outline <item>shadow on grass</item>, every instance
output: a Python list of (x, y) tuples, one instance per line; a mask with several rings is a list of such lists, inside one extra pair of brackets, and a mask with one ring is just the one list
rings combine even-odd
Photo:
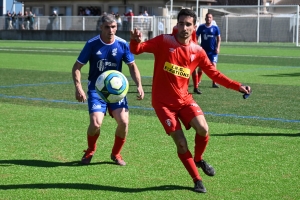
[[(74, 167), (87, 166), (80, 163), (82, 162), (77, 161), (67, 162), (56, 162), (52, 161), (34, 160), (0, 160), (0, 167), (14, 165), (21, 165), (25, 166), (42, 167)], [(100, 165), (105, 164), (116, 165), (116, 163), (112, 162), (94, 162), (96, 163), (91, 163), (88, 165)]]
[(295, 137), (300, 137), (300, 133), (293, 134), (279, 133), (228, 133), (226, 134), (211, 134), (211, 136), (278, 136)]
[(275, 77), (295, 77), (300, 76), (300, 73), (290, 73), (288, 74), (279, 74), (267, 75), (263, 75), (261, 76)]
[(183, 190), (192, 190), (192, 188), (190, 187), (186, 187), (175, 185), (164, 185), (151, 187), (143, 188), (130, 188), (120, 187), (108, 186), (91, 184), (79, 183), (41, 183), (37, 184), (26, 184), (4, 185), (0, 185), (0, 190), (21, 189), (66, 189), (87, 190), (96, 190), (111, 191), (125, 193), (134, 193), (150, 191), (154, 191)]

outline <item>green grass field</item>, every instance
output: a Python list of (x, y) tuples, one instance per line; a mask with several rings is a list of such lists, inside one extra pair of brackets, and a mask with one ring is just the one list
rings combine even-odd
[[(135, 57), (143, 78), (145, 97), (143, 101), (135, 100), (135, 87), (130, 79), (127, 65), (123, 66), (125, 75), (129, 78), (130, 86), (128, 97), (130, 108), (130, 119), (129, 134), (122, 155), (127, 163), (125, 167), (114, 165), (109, 158), (114, 139), (115, 121), (109, 117), (105, 117), (98, 143), (98, 149), (90, 166), (83, 166), (78, 163), (86, 147), (86, 131), (88, 123), (87, 105), (77, 103), (74, 96), (74, 88), (71, 75), (71, 68), (85, 42), (4, 41), (0, 41), (0, 167), (0, 199), (139, 199), (176, 199), (181, 200), (206, 199), (247, 200), (245, 199), (296, 200), (300, 199), (300, 70), (300, 47), (284, 46), (222, 44), (218, 67), (226, 76), (252, 86), (253, 92), (249, 99), (243, 100), (242, 94), (222, 87), (218, 89), (211, 88), (211, 81), (204, 74), (201, 86), (203, 94), (194, 96), (204, 112), (210, 127), (210, 141), (204, 157), (216, 170), (216, 177), (209, 177), (200, 172), (208, 192), (204, 195), (192, 192), (193, 184), (190, 177), (177, 157), (175, 145), (170, 137), (166, 135), (151, 106), (151, 92), (153, 65), (153, 55), (143, 54)], [(194, 131), (185, 131), (191, 152), (193, 152)], [(84, 66), (82, 78), (86, 84), (88, 66)], [(190, 83), (190, 92), (194, 89)]]

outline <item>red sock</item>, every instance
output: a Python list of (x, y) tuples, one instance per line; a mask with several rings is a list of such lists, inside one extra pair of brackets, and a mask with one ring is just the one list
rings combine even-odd
[(201, 81), (202, 75), (202, 70), (199, 70), (197, 76), (198, 74), (198, 83), (202, 82)]
[(97, 150), (96, 149), (97, 144), (96, 143), (99, 136), (99, 134), (96, 134), (92, 136), (91, 135), (87, 135), (88, 148), (93, 151)]
[(115, 136), (114, 147), (113, 145), (112, 151), (112, 155), (116, 155), (115, 156), (120, 154), (122, 148), (126, 140), (125, 138), (122, 138), (118, 136)]
[(204, 137), (199, 135), (199, 134), (196, 133), (195, 138), (195, 155), (194, 160), (197, 162), (203, 159), (202, 158), (202, 157), (207, 145), (209, 140), (209, 136), (208, 134)]
[(198, 78), (196, 71), (192, 73), (192, 76), (194, 88), (198, 88), (198, 81), (199, 83)]
[(183, 154), (179, 154), (178, 152), (178, 156), (181, 161), (188, 172), (192, 178), (195, 183), (196, 181), (201, 180), (201, 178), (199, 174), (198, 170), (193, 159), (191, 152), (189, 150), (185, 153)]

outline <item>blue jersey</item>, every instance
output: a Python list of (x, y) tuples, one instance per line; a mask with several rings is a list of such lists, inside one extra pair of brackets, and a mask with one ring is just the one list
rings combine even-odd
[(116, 36), (114, 42), (110, 44), (104, 43), (101, 39), (99, 35), (87, 41), (78, 58), (77, 61), (82, 64), (89, 62), (89, 73), (88, 78), (89, 82), (88, 87), (89, 90), (95, 90), (95, 83), (99, 75), (105, 71), (109, 70), (113, 70), (122, 71), (122, 60), (127, 64), (134, 62), (134, 55), (130, 52), (129, 47), (126, 41)]
[(216, 37), (220, 35), (220, 32), (218, 26), (212, 25), (209, 27), (206, 26), (206, 24), (201, 24), (198, 28), (196, 32), (197, 37), (201, 36), (201, 47), (205, 50), (207, 54), (214, 54), (216, 50), (217, 46), (217, 41)]

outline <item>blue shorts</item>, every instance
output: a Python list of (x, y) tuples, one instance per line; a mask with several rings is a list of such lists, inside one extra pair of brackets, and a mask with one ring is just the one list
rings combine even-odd
[(207, 55), (209, 59), (212, 63), (217, 63), (218, 59), (218, 54), (212, 53), (207, 53)]
[(108, 109), (110, 113), (112, 111), (119, 108), (123, 108), (128, 109), (128, 105), (127, 98), (125, 97), (120, 101), (116, 103), (108, 103), (101, 99), (95, 90), (90, 90), (87, 92), (88, 98), (87, 97), (88, 105), (88, 109), (90, 114), (95, 112), (99, 112), (106, 113), (107, 109)]

